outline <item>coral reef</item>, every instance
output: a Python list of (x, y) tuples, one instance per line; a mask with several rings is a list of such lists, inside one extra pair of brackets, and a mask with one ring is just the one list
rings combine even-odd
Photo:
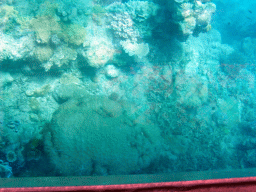
[(51, 37), (51, 35), (56, 34), (57, 34), (61, 31), (61, 27), (60, 25), (54, 17), (45, 15), (47, 16), (38, 16), (38, 17), (31, 20), (31, 26), (32, 30), (34, 30), (36, 34), (36, 41), (39, 43), (46, 44), (44, 43), (49, 43), (49, 41)]
[(141, 43), (141, 38), (150, 34), (151, 34), (150, 30), (151, 30), (147, 22), (148, 20), (156, 15), (159, 8), (158, 6), (152, 2), (142, 1), (130, 1), (124, 4), (120, 3), (114, 3), (108, 6), (106, 9), (108, 12), (106, 15), (110, 24), (110, 29), (112, 29), (114, 33), (120, 40), (120, 44), (126, 53), (127, 53), (131, 56), (135, 55), (141, 58), (146, 56), (149, 51), (149, 47), (147, 43)]
[(122, 12), (120, 13), (116, 13), (112, 14), (108, 13), (106, 14), (110, 21), (111, 28), (114, 32), (114, 34), (122, 39), (128, 39), (132, 41), (133, 42), (137, 42), (137, 40), (140, 36), (138, 29), (134, 28), (134, 23), (130, 15), (126, 12)]
[(216, 10), (216, 6), (214, 3), (206, 1), (196, 1), (192, 2), (188, 1), (178, 1), (170, 0), (168, 1), (169, 5), (169, 9), (172, 13), (173, 14), (174, 22), (178, 23), (180, 27), (182, 32), (184, 35), (197, 34), (203, 31), (209, 31), (211, 28), (211, 21), (212, 15)]
[(30, 22), (30, 28), (35, 32), (36, 36), (36, 42), (43, 45), (36, 48), (34, 52), (34, 56), (36, 60), (38, 60), (42, 67), (48, 72), (54, 65), (60, 68), (63, 65), (67, 65), (71, 61), (76, 60), (77, 52), (72, 48), (75, 46), (80, 46), (84, 42), (86, 34), (85, 28), (80, 24), (64, 22), (63, 20), (59, 21), (58, 17), (55, 13), (56, 9), (57, 9), (57, 5), (47, 2), (45, 6), (50, 8), (46, 10), (43, 6), (40, 9), (41, 13), (40, 13), (34, 18)]
[[(218, 1), (203, 0), (133, 1), (96, 0), (14, 1), (0, 1), (0, 158), (0, 177), (32, 176), (133, 174), (166, 173), (185, 171), (197, 171), (230, 168), (252, 167), (256, 165), (255, 152), (255, 140), (251, 135), (255, 134), (256, 102), (255, 79), (256, 41), (253, 35), (245, 36), (231, 45), (223, 44), (220, 33), (211, 24)], [(238, 30), (244, 24), (231, 24), (230, 28), (235, 31), (242, 31), (248, 27)], [(34, 164), (45, 169), (35, 170)]]
[(61, 27), (61, 32), (58, 33), (58, 35), (61, 39), (62, 37), (66, 43), (71, 44), (78, 46), (82, 44), (84, 42), (86, 33), (85, 29), (80, 25), (76, 24), (62, 24)]

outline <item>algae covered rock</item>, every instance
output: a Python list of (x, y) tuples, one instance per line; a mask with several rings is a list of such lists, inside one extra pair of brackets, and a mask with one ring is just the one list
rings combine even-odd
[(185, 107), (191, 108), (198, 107), (202, 105), (207, 102), (208, 98), (208, 82), (206, 78), (202, 76), (201, 77), (197, 75), (193, 76), (191, 76), (183, 74), (178, 74), (175, 79), (176, 92), (177, 102), (178, 103)]
[(90, 175), (127, 174), (136, 172), (143, 168), (148, 167), (152, 160), (156, 157), (158, 144), (160, 140), (160, 130), (153, 125), (128, 124), (127, 121), (132, 119), (131, 115), (128, 116), (131, 112), (129, 108), (125, 108), (120, 104), (105, 97), (97, 96), (87, 96), (82, 99), (68, 101), (61, 105), (59, 109), (54, 114), (49, 127), (49, 131), (46, 135), (45, 146), (45, 150), (47, 151), (52, 162), (61, 175)]

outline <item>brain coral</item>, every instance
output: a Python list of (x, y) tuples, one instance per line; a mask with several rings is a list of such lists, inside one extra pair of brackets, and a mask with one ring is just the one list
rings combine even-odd
[(124, 107), (120, 104), (107, 98), (98, 96), (86, 96), (85, 98), (77, 100), (70, 100), (61, 105), (59, 109), (54, 113), (49, 131), (46, 135), (45, 148), (48, 153), (51, 160), (61, 175), (92, 175), (127, 174), (135, 172), (143, 168), (147, 167), (156, 156), (160, 139), (160, 133), (159, 128), (152, 125), (140, 125), (135, 123), (134, 116), (128, 106)]

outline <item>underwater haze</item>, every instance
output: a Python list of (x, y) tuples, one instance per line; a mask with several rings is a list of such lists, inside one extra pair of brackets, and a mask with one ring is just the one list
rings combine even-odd
[(248, 0), (211, 0), (53, 0), (0, 0), (0, 178), (55, 176), (94, 176), (171, 173), (198, 171), (256, 168), (256, 90), (255, 86), (256, 44), (256, 4)]

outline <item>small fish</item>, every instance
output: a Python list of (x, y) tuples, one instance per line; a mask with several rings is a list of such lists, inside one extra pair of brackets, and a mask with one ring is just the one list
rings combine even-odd
[(252, 14), (252, 11), (250, 10), (247, 11)]

